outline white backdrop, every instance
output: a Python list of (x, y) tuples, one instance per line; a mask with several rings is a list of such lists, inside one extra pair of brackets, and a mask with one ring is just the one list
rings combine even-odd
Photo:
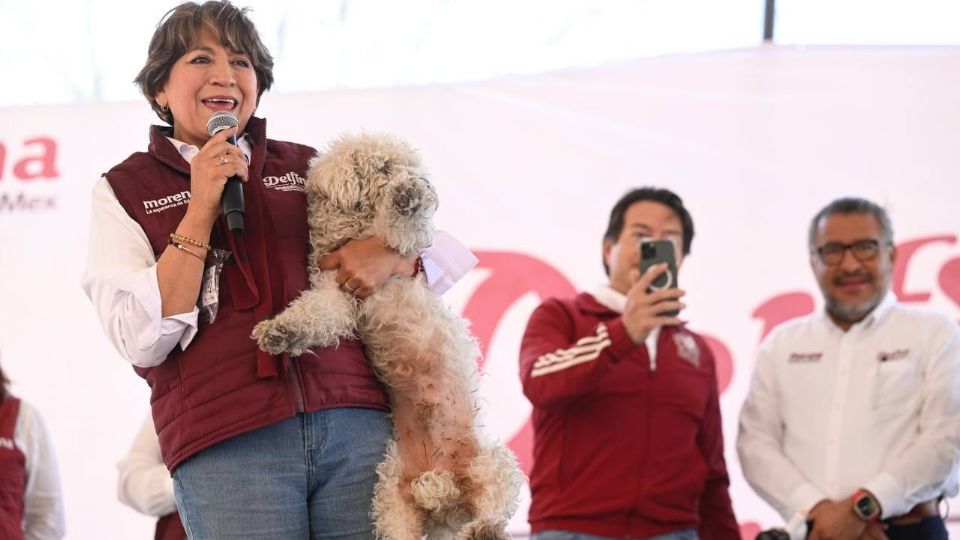
[[(592, 288), (604, 280), (599, 249), (610, 206), (628, 188), (650, 184), (668, 187), (682, 195), (693, 214), (698, 232), (681, 276), (692, 326), (712, 336), (725, 370), (721, 380), (725, 435), (735, 509), (741, 522), (772, 526), (777, 518), (743, 482), (734, 447), (737, 415), (749, 382), (753, 351), (762, 334), (774, 321), (822, 305), (804, 253), (808, 219), (829, 199), (848, 194), (865, 196), (888, 206), (902, 250), (895, 288), (904, 301), (935, 308), (960, 319), (960, 219), (958, 215), (960, 155), (960, 48), (767, 48), (665, 57), (606, 67), (472, 84), (265, 96), (259, 114), (269, 119), (269, 136), (320, 146), (343, 130), (383, 130), (401, 134), (421, 150), (442, 199), (437, 223), (478, 252), (482, 264), (445, 296), (470, 317), (486, 349), (484, 394), (488, 429), (511, 443), (525, 461), (529, 450), (528, 405), (519, 388), (516, 353), (527, 316), (543, 296)], [(69, 539), (149, 538), (153, 522), (115, 502), (116, 463), (125, 452), (148, 408), (148, 388), (108, 345), (78, 284), (85, 260), (90, 190), (102, 171), (146, 146), (146, 126), (155, 120), (145, 102), (0, 109), (0, 355), (15, 392), (37, 406), (46, 419), (60, 457)], [(512, 524), (518, 535), (526, 532), (524, 509)]]

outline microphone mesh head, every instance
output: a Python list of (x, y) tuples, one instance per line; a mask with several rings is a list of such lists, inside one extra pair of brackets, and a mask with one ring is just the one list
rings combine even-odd
[(207, 123), (207, 130), (209, 135), (212, 136), (223, 130), (240, 125), (237, 119), (230, 111), (218, 111), (211, 115)]

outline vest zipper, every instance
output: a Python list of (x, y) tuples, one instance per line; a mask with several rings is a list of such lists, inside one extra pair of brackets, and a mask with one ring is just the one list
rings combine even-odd
[[(301, 413), (306, 413), (305, 400), (305, 393), (302, 383), (302, 379), (299, 373), (297, 361), (288, 357), (288, 371), (290, 375), (290, 381), (296, 404), (296, 412)], [(251, 152), (248, 163), (248, 170), (252, 171), (254, 164), (256, 146), (251, 144)], [(263, 129), (263, 135), (264, 145), (268, 138), (265, 126)], [(240, 136), (246, 136), (246, 132)]]

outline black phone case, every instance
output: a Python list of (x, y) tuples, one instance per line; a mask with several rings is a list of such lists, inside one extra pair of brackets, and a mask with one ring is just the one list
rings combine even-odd
[[(638, 249), (640, 260), (640, 271), (641, 275), (645, 274), (650, 267), (663, 263), (667, 264), (667, 270), (653, 282), (647, 291), (651, 292), (664, 289), (677, 287), (677, 269), (674, 243), (669, 240), (642, 239), (639, 243)], [(660, 313), (665, 316), (675, 316), (679, 313), (677, 309)]]

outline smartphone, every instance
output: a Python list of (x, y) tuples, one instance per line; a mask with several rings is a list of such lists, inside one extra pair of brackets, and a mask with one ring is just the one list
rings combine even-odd
[[(638, 250), (640, 259), (639, 264), (641, 275), (645, 274), (650, 267), (663, 263), (667, 263), (667, 269), (651, 283), (648, 291), (651, 292), (678, 287), (677, 280), (676, 250), (674, 241), (669, 239), (653, 239), (645, 238), (640, 240)], [(660, 314), (666, 316), (674, 316), (678, 315), (678, 310), (671, 310)]]

